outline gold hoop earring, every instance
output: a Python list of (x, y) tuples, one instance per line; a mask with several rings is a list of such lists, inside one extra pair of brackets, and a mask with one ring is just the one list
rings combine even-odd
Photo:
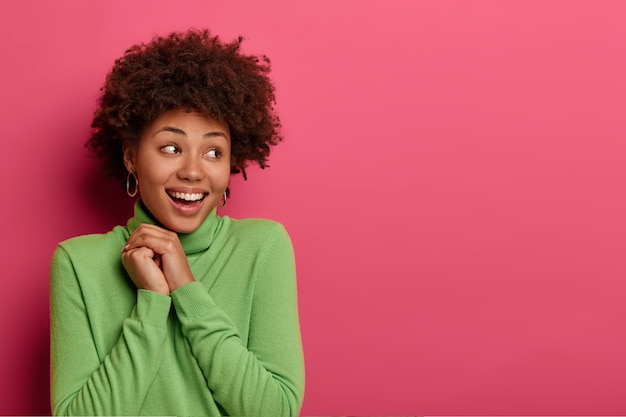
[[(138, 180), (134, 172), (129, 171), (127, 176), (126, 185), (126, 191), (129, 197), (134, 197), (137, 195), (139, 187), (138, 184)], [(132, 193), (131, 190), (131, 176), (132, 176), (134, 184)]]
[(228, 188), (227, 188), (218, 202), (218, 206), (221, 208), (222, 208), (227, 204), (227, 200), (229, 192)]

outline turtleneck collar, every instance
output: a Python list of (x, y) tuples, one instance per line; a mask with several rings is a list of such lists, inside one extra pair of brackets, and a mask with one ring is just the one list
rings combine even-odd
[[(216, 213), (216, 209), (213, 210), (195, 231), (187, 234), (178, 233), (179, 239), (187, 255), (197, 253), (208, 249), (211, 244), (218, 227), (219, 220)], [(127, 228), (130, 234), (131, 234), (143, 223), (160, 225), (139, 199), (134, 206), (134, 215), (127, 221)]]

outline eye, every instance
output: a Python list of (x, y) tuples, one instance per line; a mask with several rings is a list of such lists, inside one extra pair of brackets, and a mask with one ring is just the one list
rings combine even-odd
[(161, 148), (161, 152), (162, 151), (165, 153), (171, 154), (175, 154), (180, 152), (179, 148), (175, 145), (166, 145)]
[(217, 149), (210, 149), (210, 150), (206, 152), (206, 154), (209, 158), (213, 159), (217, 159), (221, 156), (222, 152)]

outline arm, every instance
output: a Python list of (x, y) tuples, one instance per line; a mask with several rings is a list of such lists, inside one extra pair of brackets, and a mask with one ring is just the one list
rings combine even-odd
[(200, 282), (195, 282), (179, 288), (172, 293), (173, 302), (185, 335), (190, 342), (193, 354), (197, 359), (216, 401), (231, 415), (252, 415), (293, 416), (298, 415), (302, 402), (304, 385), (304, 366), (298, 318), (294, 257), (291, 242), (281, 226), (269, 237), (265, 248), (259, 259), (255, 283), (255, 291), (252, 303), (251, 319), (248, 346), (244, 344), (231, 320), (214, 301)]
[(106, 317), (89, 317), (78, 278), (71, 261), (65, 250), (59, 246), (54, 254), (51, 267), (50, 298), (51, 306), (51, 394), (53, 415), (109, 415), (138, 414), (147, 391), (158, 369), (166, 336), (166, 324), (171, 302), (171, 298), (149, 291), (137, 290), (137, 302), (129, 317), (124, 320), (119, 339), (113, 349), (101, 361), (93, 338), (90, 320), (99, 319), (107, 321)]

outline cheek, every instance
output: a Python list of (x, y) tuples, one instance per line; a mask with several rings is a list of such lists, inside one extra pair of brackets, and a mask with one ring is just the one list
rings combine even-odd
[(220, 181), (220, 188), (225, 189), (228, 187), (230, 180), (230, 170), (229, 170), (224, 174), (226, 175), (221, 176)]
[(162, 172), (151, 169), (146, 169), (144, 166), (144, 169), (137, 172), (140, 193), (141, 193), (143, 197), (157, 193), (164, 183), (165, 179), (162, 174)]
[(213, 181), (212, 181), (216, 189), (225, 190), (229, 184), (230, 178), (230, 164), (229, 166), (224, 167), (214, 174)]
[(136, 173), (140, 183), (141, 184), (147, 185), (155, 181), (155, 173), (151, 170), (145, 166), (139, 166), (137, 167), (137, 171)]
[(143, 158), (138, 158), (136, 165), (136, 172), (140, 182), (146, 185), (153, 184), (157, 184), (161, 183), (170, 176), (173, 169), (166, 161), (144, 156)]

